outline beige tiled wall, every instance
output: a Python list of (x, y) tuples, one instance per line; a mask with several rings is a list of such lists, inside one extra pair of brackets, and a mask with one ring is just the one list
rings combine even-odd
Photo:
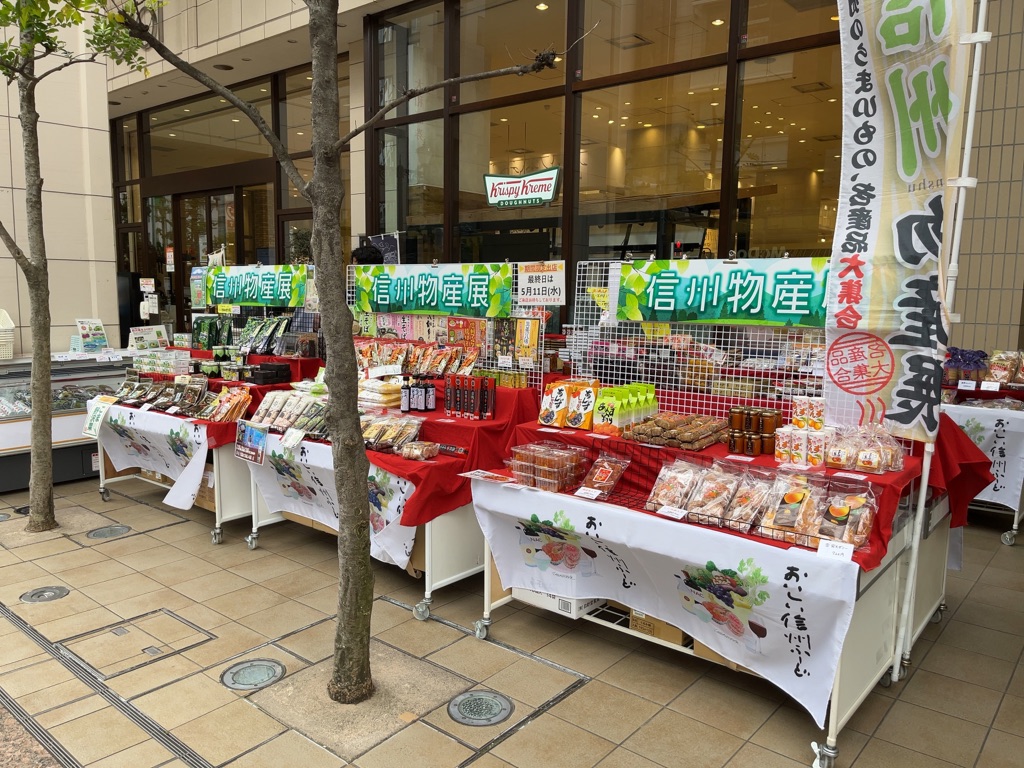
[(1024, 302), (1024, 249), (1022, 245), (1024, 209), (1024, 96), (1020, 93), (1024, 83), (1024, 10), (1020, 0), (989, 0), (989, 18), (986, 26), (993, 34), (993, 41), (985, 47), (982, 67), (971, 174), (979, 179), (977, 190), (967, 192), (960, 260), (960, 274), (954, 301), (954, 311), (961, 315), (961, 323), (954, 325), (951, 342), (955, 346), (987, 350), (1023, 347), (1021, 309)]
[[(111, 194), (111, 168), (107, 119), (105, 67), (101, 64), (79, 64), (46, 80), (38, 89), (39, 133), (44, 191), (44, 228), (50, 275), (51, 342), (55, 351), (67, 350), (75, 318), (100, 317), (113, 337), (117, 332), (118, 321)], [(0, 218), (22, 248), (27, 249), (23, 156), (16, 87), (0, 89)], [(0, 306), (10, 314), (16, 326), (14, 355), (29, 354), (31, 343), (27, 286), (19, 268), (6, 249), (0, 246)], [(71, 50), (83, 50), (82, 38), (71, 40)]]

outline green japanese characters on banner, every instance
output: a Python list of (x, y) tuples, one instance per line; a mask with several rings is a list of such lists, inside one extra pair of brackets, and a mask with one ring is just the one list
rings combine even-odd
[(824, 327), (828, 260), (821, 258), (793, 258), (789, 259), (748, 259), (737, 262), (676, 260), (636, 261), (622, 264), (616, 315), (619, 321), (643, 321), (709, 323), (732, 323), (748, 325)]
[(510, 317), (512, 308), (512, 264), (497, 264), (387, 265), (367, 265), (354, 267), (355, 304), (352, 310), (359, 312), (456, 315), (472, 317)]
[(232, 305), (286, 307), (302, 307), (305, 303), (307, 278), (307, 265), (281, 265), (267, 266), (253, 265), (249, 266), (209, 267), (206, 271), (206, 303), (210, 305)]

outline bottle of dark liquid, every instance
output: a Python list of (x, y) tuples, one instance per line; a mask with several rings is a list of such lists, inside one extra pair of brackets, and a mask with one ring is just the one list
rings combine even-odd
[(400, 392), (400, 411), (403, 413), (408, 413), (411, 408), (411, 392), (409, 380), (409, 377), (404, 377)]
[(425, 400), (425, 411), (435, 411), (437, 406), (436, 401), (436, 386), (432, 381), (426, 380), (424, 382)]
[(420, 412), (424, 410), (425, 402), (425, 392), (421, 376), (417, 375), (414, 380), (411, 390), (411, 411)]

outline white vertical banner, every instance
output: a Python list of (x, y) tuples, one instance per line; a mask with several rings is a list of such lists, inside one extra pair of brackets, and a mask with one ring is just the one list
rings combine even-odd
[(843, 158), (839, 205), (829, 280), (825, 393), (830, 424), (883, 423), (895, 435), (933, 443), (938, 427), (942, 369), (948, 338), (948, 315), (943, 301), (950, 240), (943, 237), (953, 220), (954, 191), (946, 182), (958, 174), (969, 48), (958, 43), (961, 33), (968, 29), (973, 2), (954, 0), (839, 0), (843, 76)]

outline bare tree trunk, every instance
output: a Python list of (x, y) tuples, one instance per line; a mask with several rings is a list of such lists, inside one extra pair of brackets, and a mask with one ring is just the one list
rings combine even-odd
[[(369, 504), (366, 485), (369, 463), (362, 443), (357, 404), (357, 367), (351, 334), (352, 316), (346, 301), (341, 228), (341, 208), (344, 198), (338, 147), (339, 103), (336, 77), (338, 0), (308, 0), (313, 75), (311, 120), (313, 135), (314, 170), (309, 189), (313, 219), (311, 243), (328, 357), (325, 379), (330, 392), (326, 421), (331, 438), (337, 497), (340, 501), (338, 544), (340, 567), (338, 619), (332, 678), (327, 688), (331, 699), (344, 703), (358, 703), (373, 694), (369, 654), (369, 628), (373, 599), (373, 575), (370, 556)], [(333, 76), (317, 76), (329, 70)]]
[(47, 259), (43, 229), (42, 188), (38, 134), (38, 115), (35, 96), (36, 83), (31, 80), (33, 62), (26, 64), (29, 73), (18, 77), (18, 82), (26, 187), (26, 208), (30, 267), (24, 270), (29, 289), (32, 350), (31, 394), (32, 398), (30, 499), (30, 513), (26, 529), (34, 533), (58, 527), (54, 513), (53, 490), (51, 362), (49, 289)]

